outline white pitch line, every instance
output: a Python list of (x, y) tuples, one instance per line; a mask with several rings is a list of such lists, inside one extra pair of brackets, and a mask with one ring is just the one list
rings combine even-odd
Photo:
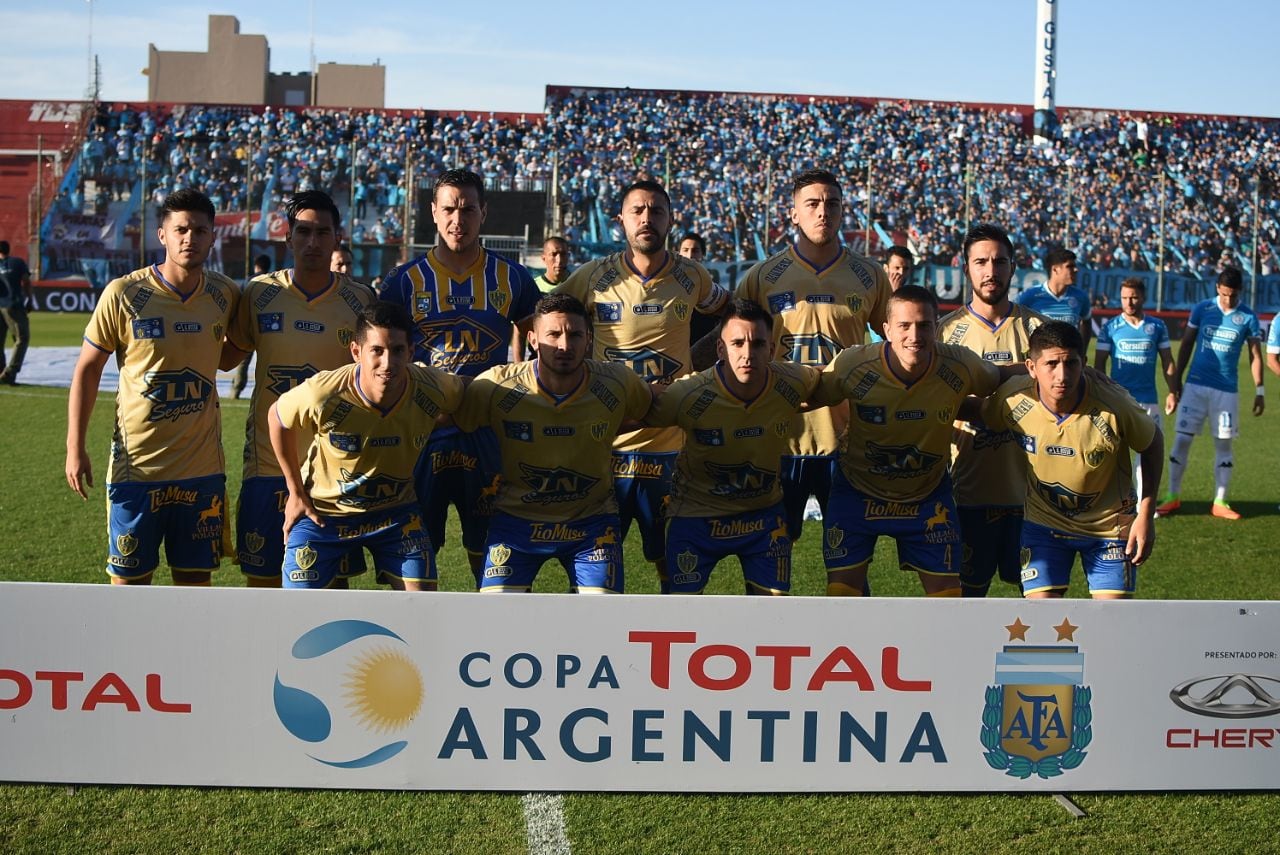
[(526, 822), (527, 850), (531, 855), (571, 855), (571, 849), (565, 828), (562, 794), (536, 793), (528, 793), (521, 798)]

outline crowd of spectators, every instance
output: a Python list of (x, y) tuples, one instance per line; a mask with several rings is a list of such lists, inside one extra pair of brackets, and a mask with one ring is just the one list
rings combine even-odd
[(1255, 215), (1260, 226), (1259, 273), (1275, 272), (1280, 220), (1280, 122), (1272, 120), (1139, 116), (1113, 111), (1066, 111), (1056, 144), (1033, 145), (1021, 109), (921, 102), (732, 94), (560, 89), (549, 91), (545, 116), (443, 115), (425, 111), (329, 110), (188, 106), (99, 108), (82, 145), (79, 195), (59, 202), (65, 208), (99, 212), (132, 192), (147, 158), (148, 194), (154, 200), (181, 186), (198, 186), (223, 210), (261, 209), (300, 189), (326, 188), (350, 213), (352, 243), (397, 242), (403, 238), (408, 154), (421, 187), (446, 168), (467, 167), (481, 174), (493, 189), (548, 189), (558, 179), (556, 227), (577, 244), (612, 244), (621, 238), (611, 221), (621, 188), (640, 175), (663, 181), (672, 193), (677, 232), (694, 231), (708, 238), (710, 260), (752, 259), (786, 242), (790, 175), (818, 165), (842, 175), (846, 197), (845, 240), (861, 249), (864, 235), (910, 243), (922, 259), (950, 265), (968, 221), (993, 220), (1010, 228), (1022, 266), (1037, 266), (1048, 246), (1063, 243), (1077, 250), (1085, 266), (1149, 270), (1158, 264), (1162, 213), (1166, 270), (1207, 275), (1226, 262), (1250, 268)]

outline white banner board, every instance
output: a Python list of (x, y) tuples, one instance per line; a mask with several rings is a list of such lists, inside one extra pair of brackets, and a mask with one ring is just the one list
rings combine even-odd
[(1280, 789), (1280, 603), (877, 599), (437, 594), (184, 589), (0, 583), (0, 780), (45, 782), (530, 791), (1050, 791)]

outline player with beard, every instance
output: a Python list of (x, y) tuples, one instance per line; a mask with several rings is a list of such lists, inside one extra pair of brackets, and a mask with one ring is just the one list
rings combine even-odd
[[(844, 348), (865, 343), (868, 325), (877, 330), (883, 326), (888, 298), (892, 292), (883, 266), (844, 247), (841, 242), (842, 192), (835, 175), (824, 170), (809, 170), (794, 177), (790, 220), (796, 231), (793, 245), (751, 268), (737, 285), (736, 296), (761, 304), (777, 317), (774, 334), (780, 358), (817, 368), (826, 367)], [(843, 404), (805, 414), (797, 424), (783, 469), (782, 484), (789, 533), (793, 541), (800, 536), (808, 496), (815, 495), (825, 515), (839, 438), (849, 421), (849, 409)]]
[[(692, 371), (690, 323), (693, 313), (718, 314), (728, 299), (728, 293), (716, 285), (702, 265), (665, 249), (672, 222), (670, 199), (665, 189), (654, 181), (640, 179), (623, 190), (620, 220), (627, 240), (627, 250), (591, 262), (578, 269), (556, 292), (572, 295), (585, 305), (594, 323), (594, 356), (597, 360), (624, 363), (646, 381), (670, 382)], [(614, 480), (623, 537), (635, 520), (641, 532), (645, 558), (654, 564), (663, 592), (669, 591), (668, 569), (665, 565), (662, 508), (670, 492), (674, 463), (683, 441), (678, 428), (647, 428), (620, 435), (614, 445)]]
[[(1026, 490), (1025, 458), (1011, 430), (988, 430), (976, 422), (958, 421), (953, 439), (951, 472), (962, 537), (960, 576), (963, 597), (985, 597), (997, 572), (1004, 583), (1020, 586), (1020, 538)], [(1022, 365), (1025, 359), (1031, 333), (1048, 319), (1033, 310), (1010, 301), (1009, 292), (1014, 269), (1014, 248), (1006, 232), (994, 224), (977, 224), (966, 235), (961, 249), (965, 272), (973, 295), (969, 303), (940, 319), (939, 340), (968, 348), (994, 365)]]
[(535, 360), (495, 367), (480, 375), (470, 386), (455, 421), (464, 432), (490, 427), (499, 439), (502, 475), (497, 487), (481, 586), (481, 592), (529, 592), (543, 562), (556, 558), (570, 571), (572, 588), (580, 593), (622, 593), (624, 586), (621, 527), (612, 482), (611, 445), (623, 423), (644, 418), (653, 402), (651, 389), (628, 365), (586, 359), (591, 347), (589, 317), (582, 303), (567, 293), (544, 296), (537, 304), (528, 343), (538, 354)]

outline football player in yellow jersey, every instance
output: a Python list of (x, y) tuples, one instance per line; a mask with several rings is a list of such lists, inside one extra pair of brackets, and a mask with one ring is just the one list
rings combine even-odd
[[(371, 289), (329, 269), (339, 240), (340, 214), (330, 195), (313, 189), (292, 195), (285, 205), (294, 267), (255, 278), (245, 288), (225, 343), (220, 366), (226, 371), (256, 350), (255, 384), (246, 423), (242, 488), (237, 509), (236, 540), (238, 562), (250, 587), (279, 587), (284, 548), (283, 535), (284, 505), (288, 492), (270, 443), (267, 414), (278, 397), (320, 371), (336, 369), (351, 362), (350, 346), (358, 317), (375, 300)], [(355, 549), (347, 575), (363, 571), (363, 552)]]
[(907, 284), (890, 296), (884, 343), (843, 350), (824, 371), (822, 400), (848, 400), (851, 405), (850, 424), (840, 453), (824, 527), (824, 558), (828, 572), (828, 595), (860, 596), (878, 535), (896, 538), (900, 568), (917, 572), (929, 596), (959, 596), (958, 528), (947, 465), (954, 421), (960, 403), (968, 395), (986, 396), (995, 390), (1001, 379), (1026, 370), (1021, 366), (996, 367), (966, 348), (937, 342), (937, 301), (932, 291)]
[(286, 548), (283, 571), (286, 588), (346, 588), (346, 580), (338, 574), (352, 549), (369, 549), (381, 580), (402, 591), (435, 590), (437, 574), (433, 547), (418, 508), (413, 475), (421, 452), (441, 416), (455, 412), (462, 400), (464, 380), (443, 370), (411, 363), (413, 322), (404, 306), (377, 300), (359, 315), (349, 349), (354, 363), (319, 373), (279, 397), (268, 415), (271, 444), (289, 491), (284, 513)]
[[(865, 343), (867, 327), (882, 328), (891, 287), (883, 266), (849, 250), (841, 244), (842, 192), (836, 177), (826, 170), (810, 170), (795, 176), (790, 217), (796, 233), (793, 245), (751, 268), (738, 283), (736, 295), (767, 307), (779, 320), (774, 333), (782, 358), (821, 369), (845, 348)], [(806, 413), (784, 461), (782, 483), (789, 532), (793, 540), (800, 537), (807, 498), (813, 494), (826, 512), (838, 439), (848, 422), (848, 408), (842, 405)]]
[[(656, 181), (640, 180), (624, 189), (620, 217), (628, 249), (589, 263), (578, 269), (556, 292), (573, 295), (586, 306), (594, 322), (594, 356), (597, 360), (624, 363), (646, 381), (671, 381), (692, 371), (691, 314), (718, 314), (730, 295), (714, 283), (704, 266), (665, 249), (672, 222), (670, 197)], [(679, 429), (648, 429), (622, 434), (614, 445), (614, 481), (624, 538), (634, 518), (642, 534), (644, 557), (654, 563), (663, 591), (670, 587), (664, 558), (662, 506), (669, 493), (674, 462), (683, 438)]]
[(588, 310), (573, 296), (556, 292), (537, 301), (529, 342), (539, 354), (535, 361), (491, 367), (471, 384), (455, 420), (462, 431), (491, 426), (500, 444), (502, 479), (496, 483), (481, 592), (529, 591), (543, 562), (555, 557), (571, 572), (571, 585), (580, 593), (622, 593), (624, 585), (621, 542), (623, 537), (611, 477), (611, 445), (624, 422), (640, 420), (649, 412), (653, 397), (649, 386), (626, 365), (585, 359), (591, 345)]
[[(1131, 598), (1136, 586), (1136, 568), (1148, 559), (1154, 543), (1155, 492), (1162, 472), (1163, 441), (1152, 419), (1120, 386), (1084, 377), (1085, 343), (1076, 326), (1070, 322), (1049, 321), (1032, 333), (1026, 363), (1030, 376), (1009, 381), (982, 405), (982, 420), (990, 427), (1015, 431), (1028, 462), (1026, 511), (1022, 534), (1022, 589), (1028, 598), (1062, 597), (1066, 592), (1075, 555), (1079, 553), (1092, 596), (1097, 599)], [(1142, 474), (1142, 499), (1134, 494), (1129, 450), (1140, 453)]]
[(756, 303), (736, 298), (730, 303), (722, 319), (717, 348), (719, 360), (713, 367), (675, 382), (659, 398), (646, 420), (647, 424), (679, 426), (685, 433), (684, 447), (678, 459), (667, 516), (666, 549), (673, 593), (701, 593), (719, 559), (736, 554), (742, 567), (748, 594), (786, 594), (790, 589), (791, 541), (786, 528), (779, 474), (782, 454), (788, 447), (793, 419), (818, 386), (820, 371), (788, 361), (772, 362), (775, 349), (772, 332), (775, 317)]
[(65, 477), (70, 488), (85, 499), (94, 479), (84, 440), (105, 364), (114, 353), (120, 374), (111, 457), (106, 479), (109, 508), (109, 572), (113, 584), (149, 584), (157, 564), (162, 540), (175, 585), (208, 585), (223, 555), (227, 533), (221, 427), (215, 379), (224, 334), (236, 308), (239, 289), (234, 281), (203, 268), (214, 239), (215, 210), (207, 196), (189, 188), (168, 195), (160, 208), (157, 235), (166, 252), (165, 261), (112, 281), (103, 292), (85, 332), (85, 341), (73, 374), (69, 399)]
[[(996, 572), (1009, 585), (1020, 586), (1020, 538), (1025, 497), (1025, 459), (1012, 431), (987, 429), (977, 422), (957, 421), (952, 446), (952, 476), (962, 540), (960, 575), (963, 597), (985, 597)], [(991, 224), (977, 224), (970, 229), (962, 243), (962, 256), (972, 295), (970, 302), (940, 320), (939, 339), (946, 343), (966, 347), (995, 365), (1018, 365), (1024, 363), (1031, 333), (1049, 319), (1008, 299), (1014, 266), (1012, 241), (1001, 227)]]

